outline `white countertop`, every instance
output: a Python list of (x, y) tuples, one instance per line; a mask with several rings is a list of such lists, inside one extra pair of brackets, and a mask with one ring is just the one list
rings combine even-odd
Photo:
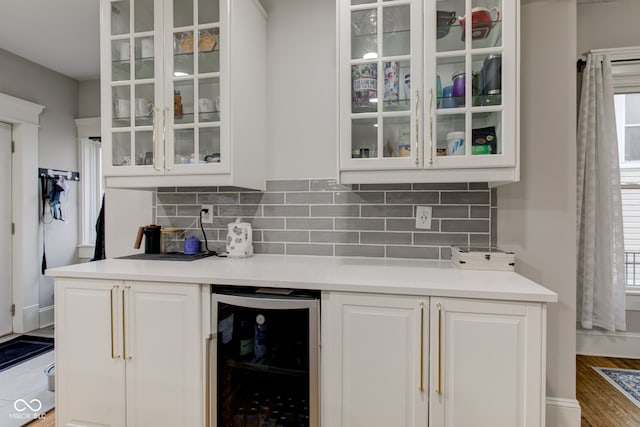
[(234, 259), (211, 257), (193, 261), (166, 261), (123, 259), (110, 259), (79, 264), (47, 270), (45, 274), (56, 277), (209, 284), (359, 292), (431, 296), (479, 298), (518, 301), (557, 302), (557, 294), (516, 273), (499, 271), (460, 270), (447, 261), (434, 261), (403, 259), (267, 255), (256, 255), (246, 259)]

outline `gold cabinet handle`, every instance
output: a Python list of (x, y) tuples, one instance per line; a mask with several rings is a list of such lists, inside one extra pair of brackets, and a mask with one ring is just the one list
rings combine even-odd
[(438, 324), (437, 347), (437, 381), (436, 394), (442, 394), (441, 373), (441, 338), (442, 316), (442, 306), (439, 302), (436, 305), (438, 312)]
[(115, 354), (115, 349), (114, 326), (114, 309), (113, 311), (114, 303), (114, 291), (118, 291), (119, 285), (114, 285), (110, 291), (110, 304), (111, 326), (111, 359), (118, 359), (122, 356)]
[(430, 151), (429, 158), (429, 164), (432, 165), (433, 163), (433, 127), (433, 89), (430, 89), (429, 113), (429, 142), (430, 140), (429, 149), (429, 153)]
[(419, 90), (416, 90), (415, 119), (415, 151), (414, 149), (415, 157), (415, 165), (418, 166), (419, 164), (419, 155), (418, 151), (419, 143), (419, 101), (420, 97)]
[(213, 339), (213, 334), (209, 334), (205, 341), (206, 342), (205, 347), (205, 368), (206, 372), (205, 391), (205, 402), (206, 414), (205, 412), (206, 419), (205, 426), (210, 427), (211, 414), (212, 410), (211, 405), (211, 377), (211, 363), (212, 365), (211, 356), (211, 347)]
[(168, 106), (163, 109), (163, 160), (164, 168), (167, 172), (171, 170), (167, 163), (166, 142), (166, 114), (169, 110)]
[(127, 355), (127, 344), (126, 327), (127, 329), (126, 320), (126, 309), (125, 300), (126, 302), (125, 294), (126, 290), (130, 289), (130, 286), (124, 286), (122, 292), (122, 311), (123, 345), (123, 360), (131, 360), (132, 358), (131, 354)]
[(423, 341), (424, 331), (424, 302), (420, 301), (419, 305), (420, 305), (420, 337), (419, 360), (419, 391), (422, 392), (424, 391), (424, 386), (423, 382), (424, 372), (423, 360), (424, 356), (423, 351), (424, 345)]
[(154, 106), (153, 110), (152, 127), (152, 147), (154, 151), (154, 155), (153, 166), (156, 171), (159, 172), (161, 171), (160, 167), (157, 166), (157, 156), (155, 152), (157, 148), (156, 144), (157, 140), (156, 133), (157, 133), (156, 126), (156, 113), (159, 113), (160, 109)]

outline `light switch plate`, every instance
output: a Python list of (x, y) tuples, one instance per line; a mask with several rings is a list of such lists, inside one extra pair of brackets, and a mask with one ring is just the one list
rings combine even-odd
[(416, 222), (415, 227), (419, 229), (431, 229), (432, 215), (432, 206), (416, 206)]

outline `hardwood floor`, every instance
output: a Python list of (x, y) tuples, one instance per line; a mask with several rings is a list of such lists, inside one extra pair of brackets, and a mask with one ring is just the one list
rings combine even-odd
[[(640, 369), (640, 359), (623, 359), (592, 356), (584, 356), (578, 355), (576, 362), (577, 376), (576, 395), (582, 409), (582, 427), (625, 427), (640, 426), (640, 409), (610, 384), (595, 371), (591, 366), (630, 369)], [(47, 413), (44, 419), (31, 422), (26, 427), (55, 427), (55, 409)]]
[(640, 359), (607, 358), (603, 357), (577, 355), (576, 360), (576, 395), (582, 410), (582, 427), (619, 427), (640, 426), (640, 409), (596, 372), (592, 367), (605, 367), (627, 369), (640, 369)]
[(46, 414), (45, 418), (38, 420), (33, 421), (26, 425), (25, 427), (55, 427), (55, 408), (47, 413)]

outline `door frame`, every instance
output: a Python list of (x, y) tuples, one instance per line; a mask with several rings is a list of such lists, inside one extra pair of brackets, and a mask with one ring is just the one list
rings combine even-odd
[[(0, 148), (2, 160), (0, 168), (7, 169), (2, 171), (1, 178), (6, 187), (0, 201), (2, 205), (2, 217), (0, 223), (1, 230), (0, 234), (3, 258), (1, 267), (2, 271), (2, 277), (0, 280), (0, 338), (13, 332), (13, 317), (10, 312), (11, 305), (13, 300), (12, 295), (12, 273), (11, 269), (12, 249), (12, 234), (10, 225), (13, 214), (11, 210), (12, 203), (11, 184), (12, 157), (11, 150), (12, 132), (13, 126), (4, 122), (0, 122)], [(4, 158), (7, 153), (7, 147), (9, 156)], [(6, 248), (6, 254), (3, 252)]]
[(12, 125), (12, 138), (15, 148), (12, 158), (12, 217), (15, 227), (11, 248), (12, 254), (11, 270), (12, 282), (12, 302), (16, 306), (12, 324), (14, 334), (39, 329), (39, 237), (39, 195), (37, 170), (38, 166), (38, 134), (40, 115), (45, 107), (35, 103), (0, 93), (0, 120)]

